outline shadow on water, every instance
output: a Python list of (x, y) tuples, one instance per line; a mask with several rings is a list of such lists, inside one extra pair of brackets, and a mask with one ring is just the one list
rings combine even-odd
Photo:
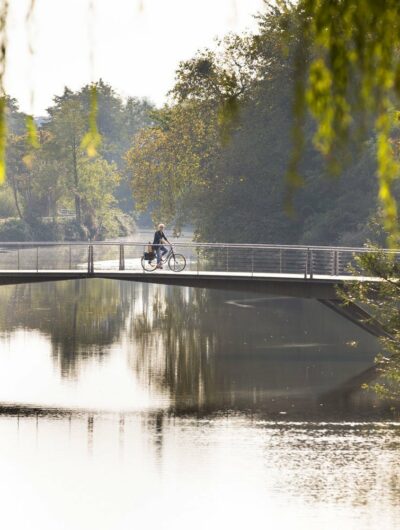
[[(127, 370), (143, 390), (166, 397), (161, 405), (155, 404), (151, 407), (162, 425), (164, 414), (186, 415), (229, 414), (236, 412), (265, 415), (279, 419), (324, 417), (328, 418), (381, 417), (387, 413), (387, 405), (378, 401), (376, 397), (360, 389), (365, 377), (371, 376), (374, 356), (379, 352), (376, 339), (315, 301), (271, 297), (267, 298), (235, 293), (98, 280), (4, 287), (0, 291), (0, 331), (4, 339), (17, 330), (38, 331), (50, 340), (53, 364), (66, 382), (89, 376), (83, 371), (89, 358), (96, 365), (122, 354), (126, 362), (120, 368), (122, 378)], [(52, 404), (50, 395), (49, 406), (21, 403), (3, 405), (3, 413), (59, 414), (60, 410)]]

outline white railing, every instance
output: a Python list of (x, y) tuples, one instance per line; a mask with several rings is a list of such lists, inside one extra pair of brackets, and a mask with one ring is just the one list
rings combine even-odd
[[(334, 276), (351, 275), (350, 266), (355, 264), (355, 257), (363, 253), (376, 251), (372, 249), (340, 247), (244, 244), (206, 243), (177, 243), (173, 245), (175, 250), (186, 257), (187, 265), (185, 271), (197, 273), (208, 271), (238, 273), (266, 273), (288, 275), (301, 275), (309, 279), (319, 275)], [(63, 270), (85, 271), (90, 274), (101, 271), (113, 271), (117, 270), (142, 272), (141, 259), (148, 243), (142, 242), (39, 242), (17, 243), (0, 243), (0, 271), (24, 271), (35, 272)], [(385, 251), (393, 254), (400, 258), (400, 251)]]

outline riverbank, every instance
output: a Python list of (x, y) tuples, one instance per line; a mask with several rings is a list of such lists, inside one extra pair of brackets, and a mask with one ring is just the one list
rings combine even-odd
[(131, 236), (136, 230), (136, 224), (133, 217), (119, 211), (106, 226), (88, 226), (82, 222), (78, 222), (74, 217), (64, 217), (40, 219), (34, 219), (29, 221), (13, 218), (3, 219), (0, 225), (0, 242), (7, 242), (51, 241), (82, 241), (90, 239), (100, 240)]

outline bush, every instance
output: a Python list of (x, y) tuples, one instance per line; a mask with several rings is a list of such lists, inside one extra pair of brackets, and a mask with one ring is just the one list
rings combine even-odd
[(64, 235), (63, 233), (62, 226), (54, 222), (46, 223), (42, 221), (35, 220), (30, 222), (30, 226), (32, 231), (33, 239), (37, 241), (59, 241), (64, 239)]
[(0, 187), (0, 218), (18, 217), (18, 213), (15, 204), (12, 190), (8, 185), (4, 185)]
[(127, 214), (120, 211), (116, 211), (114, 215), (110, 215), (104, 223), (97, 238), (98, 240), (111, 239), (119, 237), (126, 237), (134, 233), (136, 229), (136, 225), (133, 218)]
[(86, 226), (74, 219), (60, 223), (63, 233), (63, 239), (67, 241), (84, 241), (89, 239), (89, 232)]
[(31, 241), (34, 239), (31, 227), (26, 222), (21, 220), (12, 219), (0, 224), (0, 241), (8, 242), (19, 241), (23, 242), (26, 241)]

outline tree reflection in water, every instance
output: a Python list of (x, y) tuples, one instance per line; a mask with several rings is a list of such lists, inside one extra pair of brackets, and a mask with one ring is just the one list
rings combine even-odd
[(131, 340), (135, 345), (135, 354), (130, 357), (130, 364), (146, 384), (168, 390), (176, 410), (188, 411), (192, 409), (245, 410), (264, 408), (278, 412), (312, 406), (318, 408), (321, 393), (337, 387), (369, 366), (377, 350), (376, 341), (367, 334), (323, 307), (315, 301), (253, 297), (220, 291), (153, 286), (137, 287), (142, 290), (141, 307), (134, 310), (131, 331)]
[(134, 373), (134, 378), (153, 403), (154, 396), (164, 396), (175, 411), (189, 412), (195, 410), (255, 410), (263, 408), (277, 413), (304, 409), (313, 399), (313, 406), (319, 407), (320, 393), (336, 388), (368, 367), (377, 351), (376, 342), (368, 335), (315, 301), (269, 298), (227, 292), (103, 280), (87, 280), (2, 287), (0, 291), (0, 331), (8, 333), (20, 328), (39, 330), (51, 339), (53, 360), (65, 378), (77, 378), (85, 360), (96, 358), (100, 363), (105, 356), (120, 352), (124, 361), (120, 366), (116, 381), (126, 379), (126, 360)]
[(118, 282), (99, 280), (77, 280), (75, 281), (55, 282), (9, 286), (3, 286), (0, 290), (0, 331), (9, 333), (20, 328), (31, 330), (36, 329), (49, 336), (52, 344), (53, 355), (64, 377), (72, 378), (76, 377), (80, 361), (93, 356), (101, 357), (109, 351), (109, 347), (118, 339), (128, 314), (130, 305), (130, 292), (129, 285), (122, 285)]
[(147, 379), (146, 383), (169, 389), (174, 399), (185, 405), (202, 405), (207, 400), (213, 399), (216, 392), (214, 381), (215, 377), (213, 364), (208, 357), (215, 350), (217, 339), (215, 331), (207, 326), (207, 318), (210, 300), (206, 290), (193, 290), (190, 294), (188, 289), (180, 288), (156, 288), (145, 285), (142, 289), (143, 304), (141, 312), (136, 312), (131, 329), (132, 339), (137, 347), (136, 355), (131, 358), (131, 365), (139, 375)]

